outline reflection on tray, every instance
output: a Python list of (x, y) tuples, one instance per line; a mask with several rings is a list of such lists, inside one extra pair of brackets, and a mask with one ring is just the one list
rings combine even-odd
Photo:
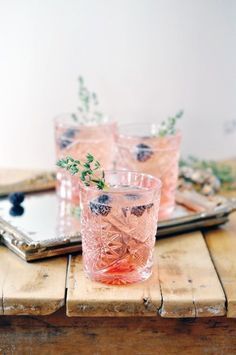
[(77, 205), (73, 205), (70, 201), (62, 199), (57, 198), (57, 204), (58, 214), (56, 222), (56, 235), (60, 238), (80, 238), (80, 209)]
[(15, 215), (11, 213), (12, 208), (10, 202), (6, 199), (0, 200), (0, 214), (1, 218), (26, 235), (31, 242), (40, 243), (47, 241), (47, 243), (51, 240), (57, 240), (67, 238), (79, 237), (80, 224), (79, 207), (72, 205), (70, 201), (59, 199), (54, 192), (45, 193), (27, 195), (23, 204), (23, 206), (15, 206), (23, 208), (24, 213)]
[(176, 207), (170, 219), (160, 221), (158, 226), (157, 237), (162, 237), (183, 232), (206, 228), (220, 225), (228, 221), (229, 214), (236, 210), (236, 199), (227, 199), (221, 196), (216, 195), (207, 197), (200, 194), (194, 191), (185, 190), (176, 192)]
[[(6, 198), (0, 200), (0, 235), (3, 243), (27, 261), (81, 250), (80, 221), (80, 210), (77, 204), (73, 204), (67, 200), (59, 199), (54, 191), (27, 195), (23, 204), (24, 209), (23, 214), (15, 216), (9, 213), (11, 208), (10, 202)], [(176, 233), (222, 224), (228, 220), (228, 216), (232, 211), (236, 209), (236, 201), (219, 197), (207, 198), (194, 192), (185, 191), (177, 193), (176, 198), (178, 203), (170, 219), (159, 221), (157, 233), (157, 237), (161, 237)]]
[(54, 191), (27, 195), (23, 204), (24, 214), (11, 214), (12, 205), (6, 198), (0, 200), (0, 233), (1, 241), (20, 256), (27, 261), (81, 250), (80, 219), (79, 208), (67, 200), (59, 199)]

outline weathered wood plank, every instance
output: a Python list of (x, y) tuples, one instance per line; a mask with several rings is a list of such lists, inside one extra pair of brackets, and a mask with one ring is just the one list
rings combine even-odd
[(205, 232), (205, 238), (213, 261), (224, 289), (226, 295), (227, 301), (227, 317), (236, 317), (236, 213), (233, 213), (230, 219), (230, 222), (220, 228)]
[(163, 239), (157, 242), (158, 260), (159, 277), (162, 295), (162, 306), (159, 311), (162, 317), (200, 317), (221, 316), (225, 314), (225, 297), (210, 257), (202, 235), (199, 231), (175, 237)]
[(4, 314), (3, 305), (3, 297), (2, 299), (3, 287), (6, 279), (8, 268), (9, 268), (8, 261), (9, 260), (5, 260), (4, 256), (2, 256), (1, 249), (1, 245), (0, 247), (0, 315), (2, 315)]
[(153, 273), (149, 280), (143, 281), (145, 282), (124, 286), (110, 286), (95, 282), (90, 281), (85, 275), (83, 271), (82, 258), (80, 255), (72, 257), (71, 260), (69, 270), (69, 277), (67, 299), (67, 316), (136, 316), (143, 315), (145, 316), (156, 315), (158, 309), (161, 305), (161, 296), (158, 278), (157, 263), (157, 253), (155, 250), (154, 261), (154, 266)]
[[(73, 257), (70, 264), (67, 305), (67, 314), (70, 316), (95, 316), (130, 315), (153, 315), (159, 310), (162, 317), (198, 317), (221, 316), (225, 314), (225, 297), (210, 257), (205, 243), (203, 237), (200, 232), (188, 234), (158, 241), (155, 250), (154, 274), (152, 278), (143, 283), (126, 286), (108, 286), (98, 283), (91, 282), (83, 273), (81, 256)], [(161, 296), (159, 288), (161, 285)]]
[(10, 194), (8, 193), (19, 191), (26, 192), (46, 190), (55, 188), (55, 175), (51, 172), (47, 171), (19, 169), (14, 169), (0, 168), (0, 196)]
[(118, 317), (96, 318), (76, 317), (70, 318), (65, 316), (65, 312), (63, 309), (51, 315), (41, 317), (20, 316), (22, 317), (8, 316), (0, 317), (0, 354), (58, 354), (62, 355), (85, 354), (105, 354), (160, 355), (182, 354), (195, 355), (205, 354), (212, 355), (234, 355), (236, 351), (236, 320), (223, 317), (211, 318), (181, 319), (165, 319), (158, 316), (152, 317)]
[(22, 314), (43, 315), (52, 313), (64, 305), (65, 287), (67, 261), (66, 257), (52, 258), (54, 259), (31, 263), (27, 263), (3, 246), (0, 246), (0, 299), (2, 307), (2, 313), (6, 315), (20, 315)]

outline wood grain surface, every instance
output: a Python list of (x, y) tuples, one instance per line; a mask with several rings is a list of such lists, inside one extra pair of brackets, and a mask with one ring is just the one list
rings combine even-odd
[(3, 296), (2, 298), (3, 293), (3, 289), (7, 276), (8, 267), (8, 263), (4, 256), (5, 256), (5, 249), (7, 248), (0, 246), (0, 315), (2, 315), (4, 314), (3, 305)]
[(173, 354), (190, 355), (236, 355), (236, 320), (223, 317), (211, 318), (200, 318), (166, 319), (159, 316), (151, 317), (101, 317), (65, 317), (65, 309), (61, 310), (49, 316), (23, 316), (19, 317), (9, 316), (0, 317), (0, 354), (9, 355), (33, 354), (48, 355), (72, 355), (76, 354), (89, 355), (120, 355), (169, 355)]
[(64, 305), (67, 261), (66, 257), (52, 258), (54, 259), (31, 263), (27, 263), (5, 247), (0, 245), (0, 310), (3, 315), (20, 315), (24, 314), (39, 315), (43, 315), (53, 313)]
[(90, 281), (85, 275), (82, 264), (82, 258), (80, 255), (72, 257), (71, 260), (68, 273), (69, 277), (67, 299), (67, 316), (131, 316), (146, 315), (144, 316), (156, 315), (161, 305), (161, 296), (158, 277), (157, 262), (157, 250), (155, 249), (153, 274), (149, 279), (143, 282), (125, 286), (110, 286), (95, 282)]
[(31, 192), (51, 189), (55, 189), (55, 174), (52, 172), (37, 170), (15, 169), (8, 169), (0, 168), (0, 196), (8, 195), (9, 193), (18, 191), (25, 192)]
[[(211, 317), (225, 315), (227, 305), (227, 317), (236, 317), (236, 214), (234, 214), (227, 225), (205, 232), (205, 241), (201, 232), (189, 233), (157, 241), (155, 249), (154, 272), (151, 278), (145, 282), (127, 286), (109, 286), (92, 282), (86, 278), (82, 270), (82, 260), (80, 255), (72, 256), (68, 276), (67, 312), (68, 316), (94, 316), (98, 317), (109, 316), (157, 316), (182, 318), (187, 317)], [(64, 257), (28, 264), (2, 246), (0, 246), (0, 314), (19, 314), (43, 315), (53, 313), (64, 304), (64, 298), (66, 290), (65, 284), (67, 268), (67, 261)], [(15, 174), (13, 170), (0, 175), (0, 185), (7, 181), (12, 184), (16, 183), (17, 179), (28, 179), (33, 173), (22, 171)], [(228, 192), (228, 196), (236, 196), (235, 192)]]
[(10, 169), (4, 168), (6, 169), (1, 168), (0, 171), (0, 187), (8, 186), (18, 184), (31, 179), (35, 177), (39, 172), (39, 171), (32, 170), (18, 169)]
[(205, 231), (205, 238), (213, 261), (215, 266), (224, 289), (227, 300), (227, 317), (236, 317), (236, 212), (230, 217), (230, 222), (223, 226), (219, 228), (209, 231)]
[(67, 300), (67, 315), (72, 316), (111, 316), (115, 315), (120, 316), (128, 316), (141, 315), (148, 316), (160, 313), (162, 317), (200, 317), (221, 316), (225, 314), (225, 296), (211, 260), (210, 256), (203, 237), (199, 231), (194, 233), (182, 235), (176, 237), (160, 240), (156, 243), (154, 265), (154, 272), (151, 278), (145, 282), (127, 286), (109, 286), (93, 282), (88, 279), (83, 272), (81, 256), (73, 257), (70, 264), (69, 277)]
[(200, 232), (195, 232), (157, 241), (159, 275), (162, 297), (163, 299), (160, 313), (162, 317), (201, 317), (220, 316), (224, 315), (226, 311), (225, 306), (225, 299), (224, 294), (213, 265), (203, 237)]
[[(64, 303), (67, 260), (63, 257), (28, 264), (2, 246), (0, 246), (0, 354), (10, 354), (71, 355), (78, 354), (165, 355), (177, 354), (196, 355), (206, 354), (211, 355), (236, 355), (236, 319), (219, 316), (225, 314), (225, 297), (226, 295), (227, 317), (236, 317), (236, 214), (234, 214), (227, 225), (205, 232), (205, 240), (200, 232), (191, 233), (157, 241), (155, 251), (154, 274), (151, 279), (143, 283), (125, 287), (111, 287), (89, 281), (83, 274), (80, 256), (72, 256), (68, 277), (67, 314), (74, 317), (67, 317)], [(132, 317), (117, 317), (117, 315), (132, 315)], [(162, 317), (177, 317), (171, 319)]]

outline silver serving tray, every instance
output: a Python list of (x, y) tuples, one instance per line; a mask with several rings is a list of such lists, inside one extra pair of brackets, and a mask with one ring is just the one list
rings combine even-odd
[[(24, 208), (24, 213), (20, 216), (13, 217), (9, 213), (11, 206), (7, 198), (0, 199), (0, 234), (1, 242), (26, 261), (30, 261), (63, 254), (81, 251), (80, 216), (78, 207), (72, 205), (69, 201), (59, 200), (54, 190), (50, 192), (27, 194), (23, 204)], [(176, 197), (178, 202), (171, 218), (159, 222), (157, 232), (157, 238), (165, 237), (174, 234), (181, 233), (193, 230), (217, 226), (228, 221), (229, 214), (236, 209), (236, 200), (217, 197), (215, 200), (210, 200), (194, 192), (188, 192), (178, 192)]]

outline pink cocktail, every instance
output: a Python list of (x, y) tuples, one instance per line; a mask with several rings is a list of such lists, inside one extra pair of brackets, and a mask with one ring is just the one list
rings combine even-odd
[[(77, 123), (70, 114), (56, 118), (55, 123), (56, 153), (57, 160), (69, 156), (73, 157), (74, 159), (78, 159), (82, 156), (86, 156), (88, 152), (97, 157), (104, 169), (113, 169), (113, 167), (115, 156), (115, 140), (117, 133), (116, 122), (109, 122), (97, 124), (83, 125)], [(63, 198), (69, 199), (75, 202), (79, 202), (79, 190), (78, 179), (72, 176), (64, 170), (58, 168), (57, 175), (57, 191), (59, 196)]]
[(161, 184), (160, 180), (149, 175), (133, 172), (121, 171), (113, 172), (105, 171), (105, 180), (109, 187), (106, 191), (101, 191), (94, 187), (81, 187), (81, 226), (84, 269), (87, 275), (93, 280), (109, 284), (126, 284), (141, 281), (146, 279), (152, 274), (153, 254), (157, 224), (157, 217), (159, 208)]
[(118, 140), (118, 148), (117, 169), (127, 169), (149, 174), (161, 179), (162, 183), (162, 188), (161, 201), (159, 215), (159, 219), (164, 219), (169, 218), (174, 209), (175, 201), (175, 194), (178, 176), (178, 166), (180, 151), (181, 134), (178, 132), (172, 135), (162, 136), (158, 135), (158, 125), (154, 124), (131, 124), (120, 127), (120, 134)]
[(80, 237), (80, 208), (78, 204), (74, 204), (69, 200), (58, 197), (57, 202), (58, 209), (57, 216), (57, 222), (56, 233), (59, 238), (70, 239), (71, 241), (76, 238), (79, 239)]

